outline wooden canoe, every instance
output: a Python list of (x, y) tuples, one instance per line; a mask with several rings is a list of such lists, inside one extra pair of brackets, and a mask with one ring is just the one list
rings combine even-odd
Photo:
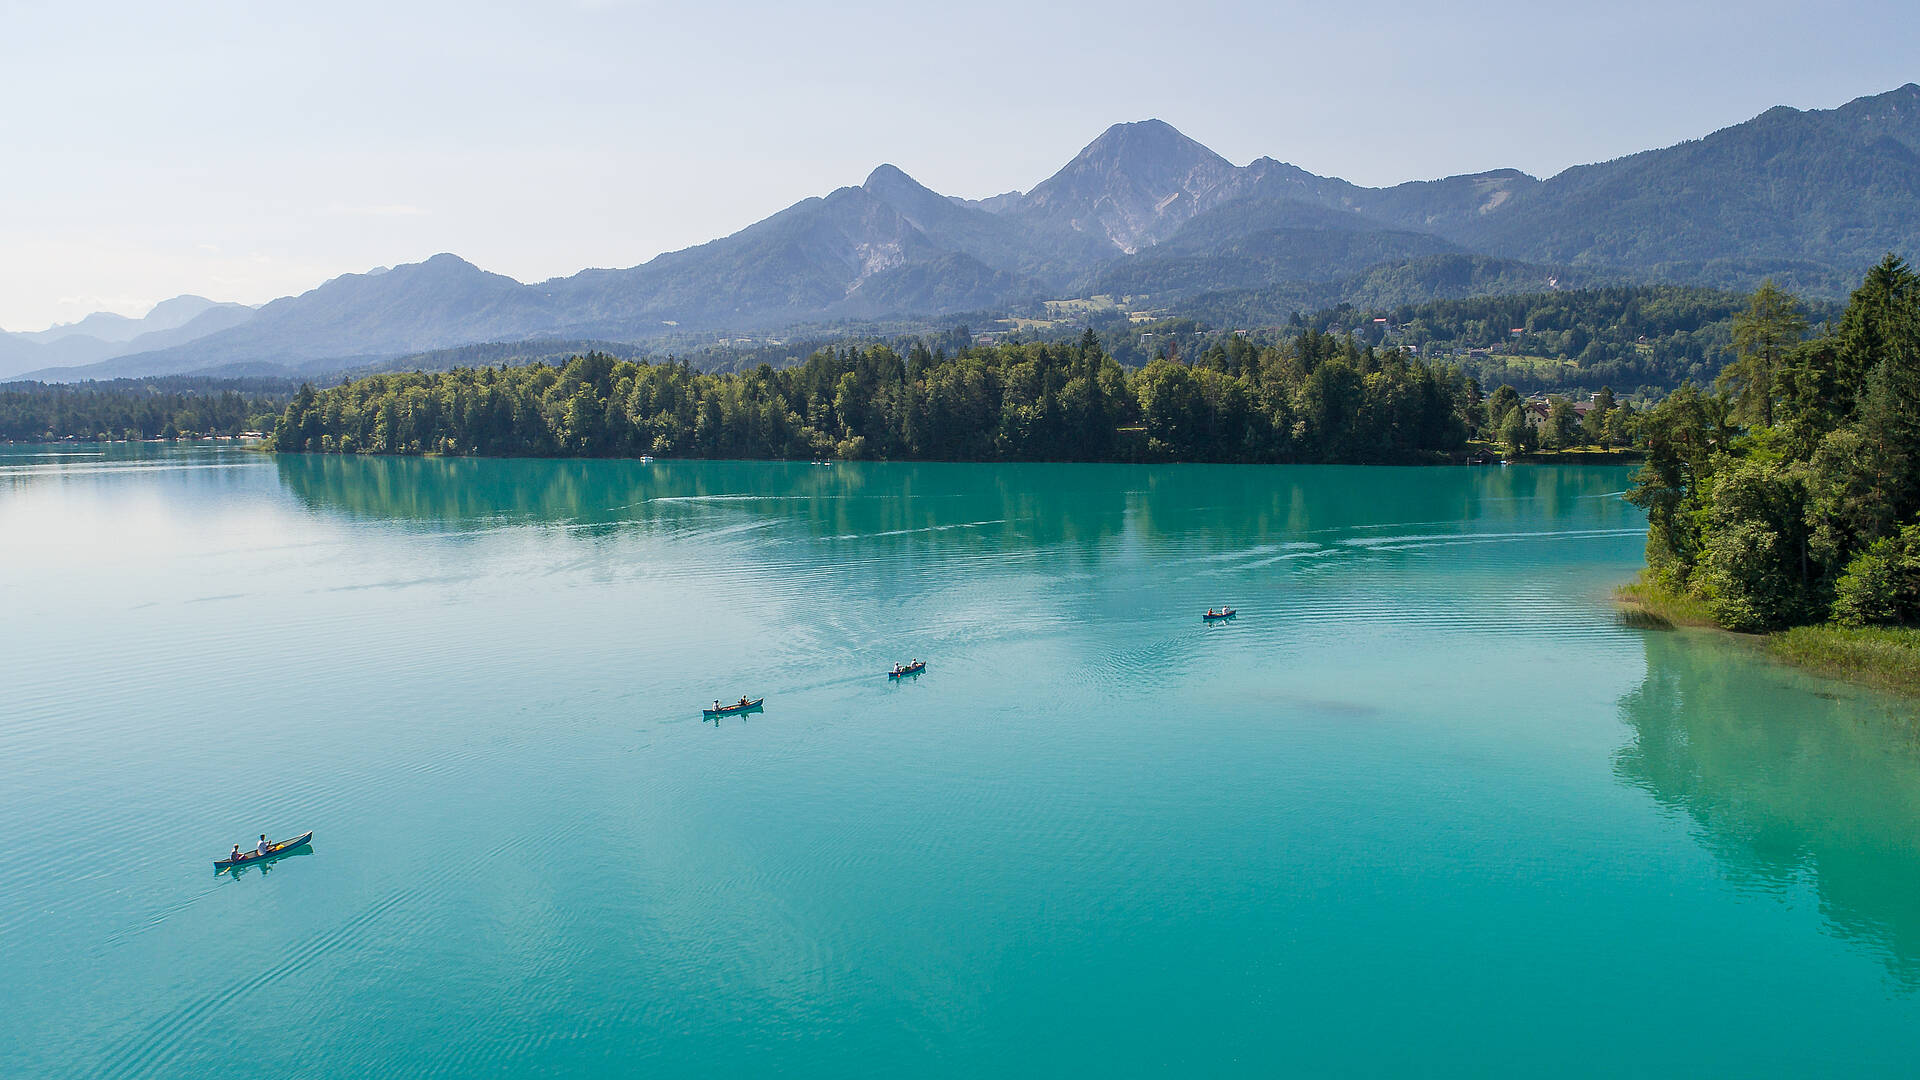
[(217, 870), (268, 860), (280, 855), (285, 854), (310, 843), (313, 833), (309, 831), (299, 836), (270, 845), (269, 849), (266, 853), (252, 852), (243, 852), (239, 859), (229, 858), (216, 860), (214, 864)]

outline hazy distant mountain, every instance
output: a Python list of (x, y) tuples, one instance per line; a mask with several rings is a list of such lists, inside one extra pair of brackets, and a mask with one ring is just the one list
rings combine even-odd
[(116, 343), (127, 342), (146, 333), (176, 329), (185, 325), (209, 309), (222, 306), (238, 308), (244, 306), (235, 304), (223, 305), (198, 295), (182, 295), (156, 304), (144, 317), (133, 318), (108, 312), (95, 312), (73, 323), (57, 325), (42, 331), (17, 333), (17, 337), (43, 344), (82, 334), (104, 342)]
[(161, 302), (139, 319), (103, 312), (93, 313), (78, 321), (35, 332), (0, 333), (0, 378), (8, 378), (39, 369), (55, 370), (93, 363), (115, 356), (171, 346), (234, 326), (253, 316), (253, 309), (244, 305), (215, 302), (199, 296), (185, 295)]
[(37, 342), (23, 334), (0, 332), (0, 379), (12, 378), (39, 368), (58, 368), (89, 363), (124, 351), (119, 345), (85, 335), (75, 335), (45, 343)]
[[(1159, 120), (1114, 125), (1035, 188), (974, 201), (935, 193), (890, 164), (876, 168), (863, 184), (802, 201), (735, 234), (624, 269), (595, 269), (529, 286), (482, 271), (449, 254), (380, 274), (349, 275), (266, 306), (240, 323), (202, 334), (210, 308), (176, 330), (194, 339), (156, 341), (102, 363), (41, 373), (42, 377), (95, 377), (204, 370), (314, 369), (321, 362), (362, 363), (481, 342), (540, 338), (637, 342), (668, 334), (775, 329), (800, 323), (1016, 310), (1035, 300), (1108, 293), (1148, 309), (1209, 311), (1238, 320), (1283, 317), (1285, 307), (1430, 299), (1608, 281), (1659, 279), (1746, 288), (1769, 274), (1817, 296), (1841, 294), (1885, 250), (1920, 255), (1920, 85), (1818, 112), (1782, 108), (1695, 141), (1567, 171), (1543, 181), (1509, 169), (1368, 189), (1264, 157), (1238, 167)], [(18, 350), (112, 346), (73, 327), (64, 339), (41, 342), (0, 335), (0, 373), (23, 370)], [(120, 333), (104, 318), (94, 328)]]
[(274, 300), (239, 325), (189, 342), (64, 371), (35, 373), (37, 378), (98, 379), (180, 373), (240, 364), (263, 364), (295, 367), (314, 359), (376, 358), (426, 350), (451, 343), (525, 335), (525, 328), (551, 320), (550, 306), (540, 293), (505, 276), (482, 271), (454, 255), (442, 254), (423, 262), (376, 273), (343, 275), (299, 296)]
[(124, 347), (129, 351), (141, 351), (165, 348), (199, 339), (242, 324), (252, 319), (256, 313), (256, 308), (234, 303), (219, 303), (206, 307), (176, 327), (151, 330), (127, 341)]

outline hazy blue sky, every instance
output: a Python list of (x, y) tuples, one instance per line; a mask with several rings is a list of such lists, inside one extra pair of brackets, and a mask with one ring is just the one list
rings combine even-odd
[(1920, 10), (1912, 3), (1695, 3), (1128, 3), (659, 3), (96, 3), (0, 2), (0, 328), (35, 329), (101, 308), (132, 314), (182, 291), (253, 302), (307, 289), (332, 275), (454, 251), (489, 269), (534, 281), (592, 266), (624, 266), (732, 231), (803, 197), (861, 181), (873, 165), (890, 160), (938, 191), (973, 196), (1033, 186), (1112, 122), (1158, 116), (1240, 164), (1262, 154), (1370, 185), (1511, 165), (1539, 175), (1703, 134), (1781, 103), (1822, 108), (1920, 79)]

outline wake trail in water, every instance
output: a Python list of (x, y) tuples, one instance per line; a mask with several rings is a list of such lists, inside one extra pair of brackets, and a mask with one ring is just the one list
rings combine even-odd
[(435, 894), (457, 877), (468, 875), (498, 858), (551, 841), (549, 836), (521, 836), (498, 845), (478, 858), (456, 867), (441, 861), (434, 870), (417, 876), (412, 885), (381, 897), (343, 923), (282, 953), (280, 959), (257, 973), (200, 996), (146, 1025), (111, 1052), (98, 1072), (85, 1074), (105, 1078), (165, 1075), (172, 1064), (192, 1049), (191, 1040), (209, 1038), (205, 1033), (221, 1010), (251, 994), (293, 977), (355, 944), (366, 931), (388, 915)]

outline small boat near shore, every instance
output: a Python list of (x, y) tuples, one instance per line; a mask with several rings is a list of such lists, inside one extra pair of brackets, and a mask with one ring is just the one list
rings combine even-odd
[(906, 665), (895, 664), (892, 670), (887, 673), (889, 678), (898, 678), (920, 674), (927, 667), (925, 662), (916, 659)]
[(299, 836), (272, 844), (266, 852), (245, 852), (237, 858), (228, 858), (216, 860), (214, 864), (217, 871), (241, 866), (270, 861), (284, 854), (288, 854), (309, 844), (314, 834), (311, 830)]
[(738, 714), (761, 711), (764, 697), (750, 699), (742, 698), (738, 703), (703, 709), (703, 715), (710, 718), (723, 715)]

